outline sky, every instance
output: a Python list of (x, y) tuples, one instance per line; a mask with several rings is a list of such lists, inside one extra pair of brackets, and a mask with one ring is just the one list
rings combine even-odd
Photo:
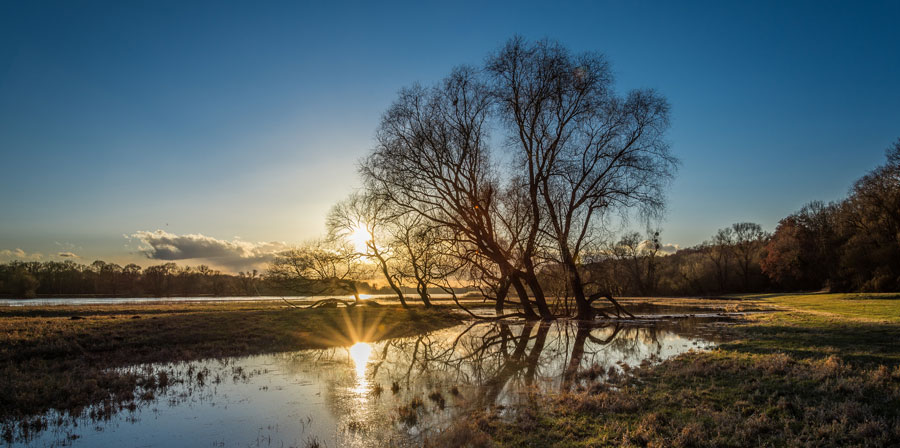
[(276, 250), (323, 234), (328, 207), (361, 186), (355, 163), (371, 149), (378, 119), (405, 85), (437, 82), (458, 64), (477, 65), (512, 36), (556, 39), (574, 51), (599, 51), (611, 61), (618, 91), (647, 87), (656, 89), (672, 103), (672, 123), (667, 138), (681, 165), (668, 193), (667, 212), (661, 224), (663, 242), (686, 248), (735, 222), (753, 221), (772, 231), (779, 220), (810, 201), (843, 199), (854, 181), (884, 161), (884, 151), (900, 134), (900, 2), (767, 2), (695, 1), (489, 2), (102, 2), (2, 1), (0, 13), (0, 261), (18, 259), (135, 262), (144, 266), (169, 261), (187, 264), (207, 263), (232, 272), (259, 265)]

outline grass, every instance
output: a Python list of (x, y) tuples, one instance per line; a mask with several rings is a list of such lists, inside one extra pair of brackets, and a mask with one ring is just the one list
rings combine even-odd
[(869, 293), (861, 294), (829, 294), (811, 293), (809, 294), (779, 295), (758, 295), (744, 296), (745, 299), (756, 300), (774, 305), (781, 308), (823, 314), (847, 319), (871, 321), (900, 324), (900, 293), (887, 293), (875, 294)]
[(612, 384), (594, 384), (589, 389), (556, 396), (538, 396), (510, 422), (489, 411), (457, 424), (445, 433), (448, 443), (495, 446), (895, 446), (900, 445), (900, 342), (900, 302), (895, 295), (806, 294), (800, 295), (743, 297), (744, 301), (777, 307), (781, 312), (757, 315), (732, 330), (736, 339), (710, 352), (692, 352), (637, 372)]
[(355, 342), (411, 335), (447, 327), (459, 323), (461, 317), (446, 310), (402, 309), (394, 306), (304, 310), (288, 308), (277, 302), (219, 303), (194, 304), (146, 304), (79, 306), (13, 307), (0, 308), (0, 422), (6, 423), (5, 438), (10, 437), (9, 422), (28, 424), (28, 419), (52, 408), (75, 415), (89, 405), (96, 404), (113, 407), (139, 399), (134, 394), (136, 386), (159, 381), (140, 377), (141, 373), (113, 371), (113, 368), (152, 362), (172, 362), (324, 347), (350, 345)]

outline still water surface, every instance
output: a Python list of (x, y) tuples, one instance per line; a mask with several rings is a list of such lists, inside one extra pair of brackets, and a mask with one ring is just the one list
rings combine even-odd
[(66, 418), (28, 441), (18, 441), (12, 446), (121, 446), (170, 447), (206, 446), (221, 447), (306, 447), (317, 441), (322, 446), (408, 446), (421, 444), (445, 429), (454, 419), (474, 409), (500, 409), (501, 415), (510, 415), (535, 392), (554, 393), (582, 388), (590, 381), (602, 381), (643, 364), (654, 363), (690, 350), (705, 350), (715, 346), (723, 318), (679, 318), (604, 326), (567, 321), (551, 323), (470, 323), (419, 336), (374, 342), (360, 341), (352, 346), (212, 360), (136, 366), (132, 369), (149, 369), (166, 377), (171, 385), (146, 396), (133, 407), (105, 417), (91, 417), (92, 409), (76, 419)]
[[(0, 298), (0, 306), (41, 306), (74, 305), (130, 304), (179, 303), (226, 302), (247, 302), (288, 300), (292, 303), (298, 305), (307, 305), (324, 298), (340, 298), (353, 301), (353, 296), (328, 295), (326, 296), (289, 296), (283, 298), (279, 296), (222, 296), (218, 297), (210, 296), (168, 297), (63, 297), (20, 299)], [(361, 299), (376, 299), (381, 303), (396, 302), (396, 294), (360, 294)], [(451, 296), (447, 294), (429, 294), (436, 300), (448, 300)]]

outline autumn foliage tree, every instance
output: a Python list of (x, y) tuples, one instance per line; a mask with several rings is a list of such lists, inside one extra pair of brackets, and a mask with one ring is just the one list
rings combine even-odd
[(847, 199), (833, 204), (811, 203), (796, 213), (782, 220), (766, 247), (766, 256), (762, 264), (763, 271), (784, 288), (827, 288), (840, 291), (858, 290), (863, 291), (900, 291), (900, 139), (886, 151), (886, 162), (855, 182)]

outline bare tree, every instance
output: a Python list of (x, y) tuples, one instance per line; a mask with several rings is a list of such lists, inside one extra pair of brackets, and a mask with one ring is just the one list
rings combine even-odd
[(622, 98), (612, 91), (612, 75), (608, 64), (602, 56), (589, 53), (573, 55), (557, 43), (546, 41), (530, 43), (521, 38), (514, 38), (489, 59), (487, 68), (492, 76), (494, 95), (498, 102), (502, 120), (509, 129), (510, 143), (527, 182), (532, 221), (523, 260), (527, 271), (532, 247), (537, 244), (538, 232), (542, 232), (556, 244), (560, 261), (566, 268), (580, 318), (587, 319), (597, 314), (590, 303), (605, 296), (619, 309), (608, 293), (602, 292), (587, 297), (579, 269), (579, 258), (600, 219), (611, 212), (636, 207), (648, 212), (660, 209), (663, 204), (663, 187), (674, 171), (676, 159), (670, 155), (662, 136), (668, 127), (669, 106), (665, 99), (652, 90), (634, 90)]
[(401, 288), (401, 275), (394, 267), (392, 262), (395, 257), (389, 247), (390, 232), (387, 228), (396, 215), (384, 199), (371, 193), (353, 193), (346, 199), (333, 206), (327, 217), (326, 226), (330, 237), (352, 244), (352, 239), (359, 233), (363, 233), (365, 239), (362, 250), (358, 255), (375, 263), (391, 289), (394, 291), (403, 307), (408, 306)]
[(262, 280), (257, 270), (255, 269), (246, 272), (240, 271), (238, 277), (240, 288), (242, 294), (248, 296), (256, 294), (259, 295), (258, 283)]
[[(621, 315), (622, 309), (607, 290), (587, 294), (581, 272), (581, 259), (609, 215), (637, 208), (649, 217), (663, 206), (663, 189), (677, 165), (662, 137), (668, 126), (668, 103), (652, 90), (635, 90), (622, 97), (613, 92), (611, 71), (605, 60), (597, 54), (572, 55), (560, 45), (549, 41), (530, 43), (515, 37), (489, 59), (483, 72), (467, 67), (456, 68), (439, 86), (429, 89), (418, 86), (402, 90), (398, 99), (385, 114), (378, 129), (378, 145), (360, 167), (368, 187), (404, 211), (421, 215), (432, 226), (442, 228), (453, 236), (454, 250), (475, 277), (492, 282), (499, 306), (509, 287), (516, 291), (524, 314), (530, 318), (553, 319), (539, 276), (542, 263), (561, 265), (575, 300), (578, 318), (606, 315), (591, 303), (605, 297)], [(497, 164), (488, 144), (490, 130), (502, 124), (507, 133), (507, 145), (514, 164)]]
[(279, 253), (269, 267), (267, 278), (279, 285), (302, 294), (318, 295), (338, 292), (352, 295), (357, 303), (361, 302), (356, 283), (368, 273), (367, 267), (360, 261), (360, 257), (347, 242), (331, 240), (319, 239), (310, 242), (302, 246)]
[(432, 306), (428, 290), (435, 273), (434, 269), (439, 257), (436, 246), (438, 244), (437, 229), (429, 225), (421, 215), (408, 213), (394, 217), (392, 229), (392, 244), (398, 252), (397, 256), (400, 260), (400, 273), (404, 278), (408, 278), (414, 281), (418, 295), (427, 308)]
[[(421, 215), (431, 226), (444, 228), (453, 235), (454, 241), (469, 259), (487, 258), (497, 265), (505, 277), (514, 278), (525, 314), (532, 318), (537, 316), (518, 277), (522, 275), (514, 253), (515, 243), (496, 221), (502, 207), (498, 199), (499, 181), (487, 147), (487, 123), (492, 103), (488, 86), (478, 79), (476, 70), (464, 67), (457, 69), (439, 85), (431, 89), (415, 86), (401, 91), (399, 98), (384, 115), (377, 134), (378, 143), (374, 151), (362, 164), (361, 171), (369, 187), (391, 201), (401, 210)], [(535, 299), (542, 318), (553, 318), (541, 295)]]
[(754, 223), (745, 222), (732, 224), (732, 229), (734, 237), (734, 251), (738, 266), (741, 272), (743, 283), (743, 291), (749, 291), (751, 269), (758, 265), (758, 257), (768, 235), (759, 224)]
[(638, 232), (628, 232), (615, 244), (607, 251), (626, 268), (633, 285), (639, 294), (646, 295), (654, 294), (659, 280), (656, 271), (658, 254), (661, 247), (659, 240), (659, 231), (648, 234), (646, 239)]
[(719, 229), (715, 236), (709, 241), (703, 243), (704, 253), (713, 264), (720, 293), (727, 291), (730, 271), (730, 263), (734, 255), (734, 231), (732, 227)]

